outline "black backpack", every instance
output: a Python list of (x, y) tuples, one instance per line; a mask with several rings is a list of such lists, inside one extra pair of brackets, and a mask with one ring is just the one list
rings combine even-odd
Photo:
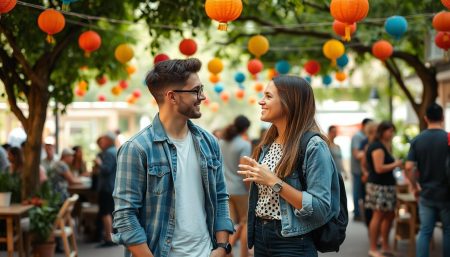
[[(343, 179), (340, 173), (338, 173), (339, 178), (340, 198), (340, 209), (338, 217), (332, 217), (330, 221), (318, 228), (312, 231), (312, 235), (315, 246), (317, 250), (323, 253), (328, 252), (338, 252), (340, 245), (344, 242), (346, 235), (346, 228), (348, 224), (348, 216), (346, 192)], [(301, 185), (303, 191), (307, 191), (307, 185), (303, 170), (303, 164), (306, 150), (309, 140), (314, 136), (319, 136), (319, 133), (308, 131), (301, 137), (300, 154), (298, 159), (297, 168)]]

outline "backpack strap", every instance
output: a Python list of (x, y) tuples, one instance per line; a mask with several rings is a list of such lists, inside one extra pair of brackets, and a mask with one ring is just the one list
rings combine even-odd
[(311, 131), (307, 131), (307, 132), (303, 134), (301, 139), (300, 146), (300, 150), (297, 162), (297, 170), (299, 175), (299, 179), (301, 184), (302, 190), (305, 191), (307, 190), (307, 186), (305, 174), (303, 171), (303, 165), (307, 146), (311, 138), (315, 136), (319, 136), (320, 134), (316, 132)]

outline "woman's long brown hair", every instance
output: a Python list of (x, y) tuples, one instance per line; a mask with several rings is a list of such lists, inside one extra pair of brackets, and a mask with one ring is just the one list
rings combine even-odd
[[(275, 174), (280, 178), (284, 178), (290, 175), (296, 167), (297, 161), (300, 151), (300, 145), (301, 137), (308, 131), (318, 132), (324, 140), (328, 143), (327, 139), (320, 130), (315, 120), (315, 115), (316, 109), (313, 91), (308, 82), (301, 78), (296, 76), (278, 76), (273, 79), (274, 84), (278, 91), (282, 107), (282, 111), (287, 119), (283, 150), (283, 154), (275, 169)], [(260, 155), (262, 150), (262, 146), (272, 144), (278, 136), (278, 130), (273, 124), (269, 129), (261, 142), (255, 149), (252, 156), (256, 160)]]

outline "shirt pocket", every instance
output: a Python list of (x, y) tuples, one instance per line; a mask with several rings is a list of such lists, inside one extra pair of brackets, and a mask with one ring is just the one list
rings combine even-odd
[(159, 195), (160, 195), (168, 191), (169, 189), (170, 184), (171, 180), (170, 168), (169, 166), (161, 165), (154, 165), (148, 168), (148, 191), (154, 194)]

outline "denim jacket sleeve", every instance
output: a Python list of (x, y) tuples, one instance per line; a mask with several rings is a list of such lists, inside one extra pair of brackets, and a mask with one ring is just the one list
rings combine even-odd
[(305, 160), (303, 166), (307, 183), (307, 191), (302, 191), (303, 195), (302, 202), (302, 209), (295, 211), (296, 216), (308, 216), (319, 223), (324, 224), (331, 211), (331, 188), (332, 178), (335, 168), (330, 151), (326, 143), (320, 138), (320, 137), (316, 136), (309, 141), (305, 155)]
[(145, 196), (146, 184), (146, 172), (145, 168), (146, 158), (142, 148), (134, 142), (127, 141), (119, 150), (118, 155), (117, 171), (113, 196), (115, 203), (115, 210), (113, 214), (114, 218), (113, 225), (114, 232), (113, 237), (113, 241), (126, 246), (146, 243), (147, 237), (139, 221), (138, 214), (142, 206), (142, 200)]
[(219, 162), (220, 164), (215, 175), (216, 177), (217, 206), (217, 210), (215, 220), (214, 228), (214, 232), (223, 231), (227, 231), (233, 234), (234, 230), (233, 223), (230, 218), (229, 207), (228, 203), (229, 195), (228, 195), (224, 177), (223, 168), (223, 160), (219, 145), (216, 140), (214, 146), (216, 156), (218, 156)]

